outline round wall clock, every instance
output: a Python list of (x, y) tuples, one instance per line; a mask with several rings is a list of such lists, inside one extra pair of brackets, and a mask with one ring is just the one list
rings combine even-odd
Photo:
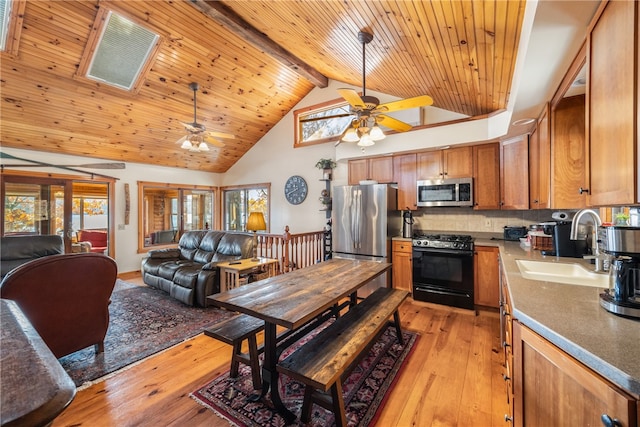
[(287, 201), (292, 204), (297, 205), (303, 202), (307, 196), (308, 190), (307, 184), (304, 178), (298, 175), (294, 175), (289, 178), (286, 182), (284, 189), (285, 196)]

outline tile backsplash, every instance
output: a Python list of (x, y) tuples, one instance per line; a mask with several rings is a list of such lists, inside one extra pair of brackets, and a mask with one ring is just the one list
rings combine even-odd
[[(414, 223), (413, 230), (441, 230), (461, 232), (465, 231), (481, 232), (502, 233), (504, 226), (524, 226), (528, 227), (532, 224), (553, 220), (551, 216), (555, 210), (550, 210), (476, 211), (469, 208), (448, 208), (424, 208), (413, 212)], [(576, 211), (566, 211), (572, 216)]]

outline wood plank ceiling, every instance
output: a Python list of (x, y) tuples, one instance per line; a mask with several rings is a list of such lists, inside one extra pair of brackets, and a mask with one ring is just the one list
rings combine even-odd
[[(374, 33), (374, 39), (367, 47), (367, 88), (402, 98), (426, 94), (433, 96), (434, 106), (472, 116), (506, 109), (526, 0), (350, 1), (244, 1), (27, 1), (17, 56), (1, 53), (1, 142), (4, 146), (224, 173), (304, 97), (315, 87), (326, 86), (326, 78), (358, 86), (362, 84), (362, 47), (356, 36), (361, 29)], [(88, 41), (99, 6), (108, 5), (162, 35), (160, 50), (138, 93), (133, 94), (74, 77)], [(174, 143), (185, 134), (181, 122), (191, 122), (194, 108), (189, 82), (199, 82), (197, 118), (207, 129), (235, 134), (235, 140), (225, 140), (225, 147), (208, 153), (190, 153)]]

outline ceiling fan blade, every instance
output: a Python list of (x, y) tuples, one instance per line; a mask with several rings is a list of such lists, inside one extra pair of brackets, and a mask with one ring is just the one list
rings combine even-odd
[(409, 98), (382, 104), (377, 107), (373, 112), (390, 112), (402, 110), (407, 109), (416, 108), (424, 106), (429, 106), (433, 104), (433, 100), (430, 96), (426, 95), (422, 95), (415, 97)]
[(235, 135), (233, 134), (223, 132), (215, 131), (208, 131), (209, 136), (210, 136), (214, 138), (233, 139), (235, 139)]
[(410, 130), (412, 126), (406, 123), (389, 116), (378, 114), (375, 119), (377, 123), (396, 131), (403, 132)]
[(225, 146), (226, 145), (222, 142), (210, 136), (208, 136), (204, 138), (205, 141), (210, 144), (220, 148)]
[(204, 126), (196, 122), (189, 123), (185, 122), (179, 122), (190, 132), (201, 132), (205, 130)]
[(348, 88), (341, 88), (337, 90), (342, 97), (353, 107), (359, 109), (365, 109), (365, 103), (355, 90)]

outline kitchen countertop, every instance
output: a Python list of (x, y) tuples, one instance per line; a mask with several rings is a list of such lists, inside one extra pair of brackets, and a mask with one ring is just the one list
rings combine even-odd
[[(523, 278), (515, 261), (519, 258), (538, 261), (579, 263), (593, 271), (593, 266), (581, 259), (544, 256), (537, 250), (526, 250), (517, 242), (503, 242), (499, 243), (502, 266), (506, 274), (509, 294), (511, 301), (514, 318), (608, 380), (638, 397), (640, 392), (640, 321), (622, 317), (610, 313), (601, 307), (599, 301), (599, 294), (602, 290), (594, 287), (560, 284)], [(493, 245), (496, 241), (485, 242), (477, 238), (476, 245)]]
[[(490, 233), (465, 233), (474, 236), (476, 246), (492, 246), (500, 248), (500, 258), (505, 272), (514, 318), (608, 380), (640, 398), (640, 321), (622, 317), (610, 313), (601, 307), (599, 301), (599, 288), (525, 279), (521, 274), (515, 260), (522, 259), (551, 262), (578, 263), (593, 271), (593, 266), (583, 259), (543, 256), (540, 251), (525, 247), (518, 242), (502, 240), (500, 234)], [(410, 241), (411, 239), (396, 237), (392, 240)], [(441, 231), (450, 234), (457, 233)]]

